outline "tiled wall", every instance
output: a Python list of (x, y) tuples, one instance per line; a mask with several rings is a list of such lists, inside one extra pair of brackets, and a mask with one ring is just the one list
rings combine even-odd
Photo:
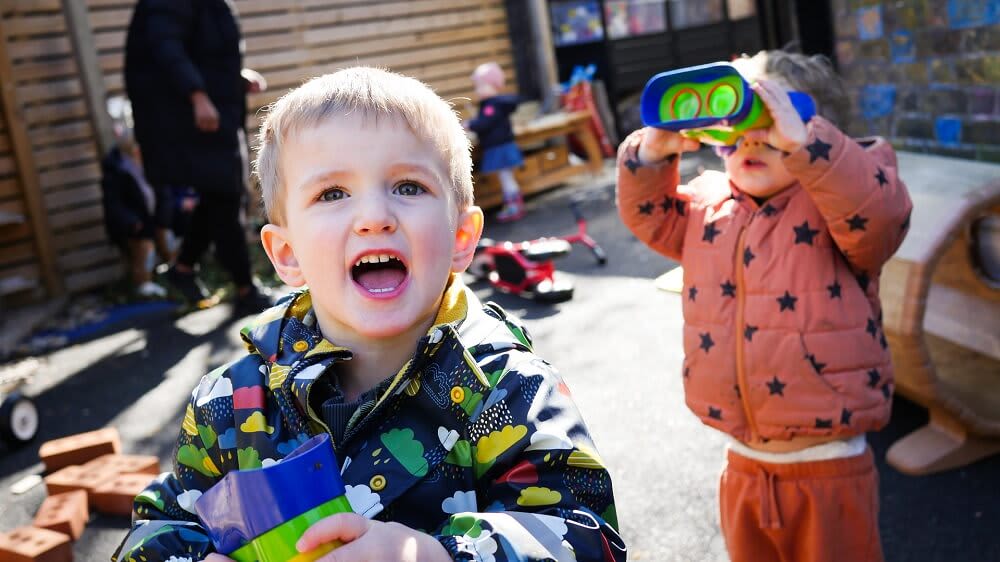
[(1000, 0), (833, 0), (837, 58), (852, 99), (852, 116), (846, 130), (857, 136), (876, 134), (890, 138), (898, 148), (918, 152), (929, 152), (971, 159), (1000, 162)]

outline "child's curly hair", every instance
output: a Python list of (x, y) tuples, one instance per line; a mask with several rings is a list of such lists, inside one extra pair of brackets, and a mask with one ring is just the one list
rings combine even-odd
[(839, 127), (845, 126), (849, 112), (849, 100), (841, 77), (837, 74), (828, 58), (822, 55), (807, 55), (779, 50), (759, 51), (752, 57), (744, 55), (732, 62), (748, 82), (764, 78), (776, 80), (789, 89), (809, 94), (816, 103), (818, 113)]

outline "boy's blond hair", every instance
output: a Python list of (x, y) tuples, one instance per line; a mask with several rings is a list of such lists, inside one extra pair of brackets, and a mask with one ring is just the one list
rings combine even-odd
[(281, 149), (283, 141), (303, 128), (316, 126), (326, 119), (358, 112), (377, 123), (379, 117), (401, 117), (417, 137), (432, 143), (449, 169), (450, 179), (458, 208), (463, 210), (473, 204), (471, 146), (453, 106), (438, 96), (425, 84), (415, 79), (382, 69), (367, 67), (352, 67), (314, 78), (283, 96), (270, 106), (260, 127), (257, 158), (254, 164), (268, 220), (279, 225), (284, 221), (283, 188), (281, 177)]
[(764, 78), (776, 80), (789, 89), (805, 93), (811, 96), (816, 104), (817, 113), (839, 126), (844, 125), (848, 116), (849, 102), (842, 79), (835, 71), (829, 59), (822, 55), (807, 55), (779, 50), (762, 51), (751, 57), (745, 55), (731, 62), (749, 82)]

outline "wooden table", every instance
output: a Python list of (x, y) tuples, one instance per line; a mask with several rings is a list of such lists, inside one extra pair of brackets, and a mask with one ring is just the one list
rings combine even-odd
[[(598, 140), (590, 127), (591, 114), (585, 110), (571, 113), (558, 113), (542, 117), (522, 126), (515, 126), (515, 140), (524, 152), (525, 163), (515, 172), (522, 194), (526, 195), (546, 190), (564, 182), (569, 178), (582, 173), (599, 173), (603, 167), (603, 157)], [(485, 209), (502, 204), (502, 192), (495, 174), (480, 175), (474, 173), (475, 198), (476, 204)], [(531, 150), (532, 146), (551, 139), (564, 138), (570, 134), (580, 143), (588, 158), (582, 163), (570, 163), (567, 145), (563, 144), (538, 150)]]

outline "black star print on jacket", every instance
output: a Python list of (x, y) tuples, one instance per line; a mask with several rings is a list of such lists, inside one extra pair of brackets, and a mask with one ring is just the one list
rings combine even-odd
[(866, 230), (866, 224), (868, 221), (868, 219), (857, 214), (845, 221), (848, 223), (850, 232), (855, 230), (864, 231)]
[(881, 379), (881, 375), (877, 369), (871, 369), (867, 372), (868, 378), (869, 376), (868, 386), (872, 388), (876, 388)]
[(769, 393), (771, 395), (775, 395), (784, 396), (783, 391), (787, 384), (782, 382), (775, 375), (772, 380), (766, 383), (768, 387)]
[(735, 292), (736, 286), (732, 284), (728, 279), (726, 282), (720, 285), (722, 292), (722, 297), (734, 297), (736, 296)]
[(827, 144), (817, 137), (814, 142), (806, 147), (807, 150), (810, 156), (810, 163), (814, 163), (816, 159), (821, 158), (829, 161), (830, 157), (829, 153), (832, 146), (831, 144)]
[(841, 292), (841, 286), (836, 279), (833, 284), (827, 286), (827, 289), (830, 293), (829, 299), (839, 298), (837, 299), (842, 299)]
[(711, 348), (715, 345), (711, 337), (710, 333), (704, 333), (700, 335), (701, 341), (700, 348), (705, 350), (707, 354)]
[(714, 243), (715, 237), (721, 232), (716, 227), (715, 222), (705, 225), (702, 240), (710, 243)]
[(794, 311), (796, 302), (798, 298), (790, 294), (790, 293), (787, 289), (783, 296), (776, 299), (780, 306), (779, 312), (783, 311), (788, 310)]
[(795, 237), (794, 244), (807, 243), (805, 244), (813, 245), (813, 238), (819, 233), (819, 229), (811, 229), (807, 220), (801, 225), (792, 227), (795, 233)]

